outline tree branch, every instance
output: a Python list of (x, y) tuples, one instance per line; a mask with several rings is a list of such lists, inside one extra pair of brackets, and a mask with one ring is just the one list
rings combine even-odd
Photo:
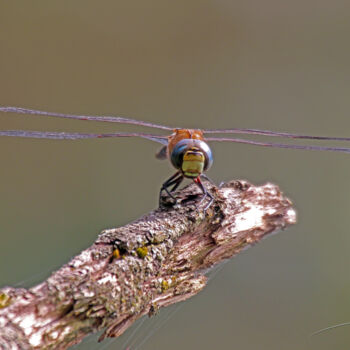
[(120, 336), (135, 320), (146, 314), (152, 315), (157, 309), (189, 298), (203, 289), (207, 281), (205, 274), (210, 267), (234, 256), (243, 249), (254, 244), (267, 235), (296, 222), (296, 215), (290, 201), (281, 194), (277, 186), (272, 184), (256, 187), (244, 181), (233, 181), (218, 188), (206, 183), (214, 198), (214, 204), (204, 212), (205, 203), (198, 204), (198, 187), (190, 185), (177, 194), (177, 205), (172, 205), (170, 198), (164, 198), (162, 207), (125, 226), (102, 231), (93, 245), (74, 258), (42, 283), (29, 289), (6, 287), (0, 290), (0, 343), (3, 349), (64, 349), (79, 342), (89, 334), (104, 329), (101, 339)]

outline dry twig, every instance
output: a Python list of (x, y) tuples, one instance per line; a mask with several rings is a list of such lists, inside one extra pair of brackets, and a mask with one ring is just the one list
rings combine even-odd
[(207, 184), (215, 199), (213, 204), (206, 212), (201, 209), (205, 204), (195, 207), (198, 202), (196, 185), (189, 186), (178, 194), (180, 204), (173, 206), (166, 201), (162, 207), (123, 227), (105, 230), (99, 236), (93, 245), (74, 258), (41, 284), (29, 289), (6, 287), (0, 290), (0, 343), (3, 349), (64, 349), (79, 342), (86, 336), (104, 328), (100, 341), (107, 337), (116, 337), (123, 333), (135, 320), (146, 314), (152, 314), (159, 308), (184, 300), (196, 294), (205, 287), (207, 279), (205, 273), (210, 267), (234, 256), (243, 249), (257, 242), (267, 235), (294, 223), (296, 219), (295, 212), (290, 201), (281, 194), (277, 186), (270, 184), (257, 187), (243, 181), (233, 181), (224, 185), (218, 189)]

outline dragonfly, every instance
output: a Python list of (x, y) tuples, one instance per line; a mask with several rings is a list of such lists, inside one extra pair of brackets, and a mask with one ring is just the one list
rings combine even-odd
[(203, 178), (212, 182), (204, 173), (213, 165), (213, 155), (208, 143), (215, 142), (230, 142), (265, 147), (305, 150), (328, 151), (350, 153), (350, 148), (329, 146), (291, 144), (270, 142), (264, 142), (235, 137), (209, 136), (214, 134), (263, 136), (290, 139), (297, 139), (317, 141), (350, 141), (349, 137), (339, 137), (317, 136), (299, 134), (256, 129), (235, 128), (229, 129), (194, 129), (176, 128), (129, 118), (117, 116), (101, 115), (79, 115), (50, 112), (18, 107), (0, 107), (0, 112), (42, 116), (87, 121), (128, 124), (166, 131), (169, 135), (160, 135), (151, 133), (135, 132), (89, 133), (78, 133), (20, 130), (0, 130), (0, 136), (43, 139), (66, 140), (74, 140), (104, 138), (113, 138), (134, 137), (146, 139), (163, 145), (156, 155), (157, 159), (168, 159), (176, 170), (174, 174), (162, 184), (159, 195), (159, 201), (164, 192), (176, 202), (176, 198), (173, 194), (185, 178), (192, 180), (199, 188), (202, 194), (201, 203), (205, 198), (209, 199), (205, 209), (209, 208), (214, 199), (201, 180)]

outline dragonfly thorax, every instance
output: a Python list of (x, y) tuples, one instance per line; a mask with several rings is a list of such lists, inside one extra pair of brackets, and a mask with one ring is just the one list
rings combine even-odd
[(211, 166), (213, 162), (212, 152), (208, 145), (204, 141), (196, 139), (183, 139), (176, 144), (172, 151), (170, 155), (171, 162), (175, 168), (181, 170), (185, 177), (194, 178), (198, 177), (202, 172), (208, 170)]

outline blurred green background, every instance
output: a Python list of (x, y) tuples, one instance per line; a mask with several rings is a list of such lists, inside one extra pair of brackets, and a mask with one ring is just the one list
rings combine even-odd
[[(175, 126), (210, 128), (246, 127), (335, 136), (350, 136), (350, 47), (350, 2), (341, 0), (253, 1), (206, 0), (168, 1), (2, 1), (0, 13), (0, 105), (11, 105), (60, 112), (94, 114), (115, 114)], [(141, 349), (344, 349), (350, 346), (350, 328), (343, 328), (309, 339), (309, 334), (323, 327), (350, 320), (349, 231), (350, 192), (349, 187), (350, 155), (261, 148), (232, 144), (214, 144), (215, 163), (208, 175), (218, 182), (233, 179), (246, 179), (257, 184), (274, 181), (294, 202), (299, 214), (298, 224), (244, 252), (224, 266), (201, 294), (190, 300), (145, 343), (141, 345)], [(53, 141), (0, 138), (0, 144), (0, 273), (1, 285), (32, 285), (46, 278), (50, 273), (92, 243), (101, 229), (123, 225), (156, 207), (160, 185), (174, 172), (169, 165), (153, 158), (159, 146), (142, 139), (115, 139), (72, 141)], [(92, 132), (136, 130), (132, 127), (0, 114), (0, 129), (19, 129)], [(121, 349), (134, 340), (127, 341), (130, 332), (118, 341), (96, 344), (97, 337), (90, 337), (76, 349)], [(137, 332), (144, 339), (149, 332), (147, 319)], [(166, 318), (161, 311), (158, 321)]]

